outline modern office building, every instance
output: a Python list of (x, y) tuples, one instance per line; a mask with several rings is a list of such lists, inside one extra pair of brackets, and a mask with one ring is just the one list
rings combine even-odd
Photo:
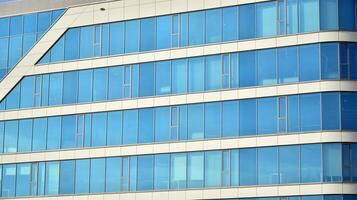
[(0, 199), (92, 200), (129, 199), (159, 200), (164, 199), (314, 200), (350, 200), (357, 198), (357, 0), (78, 0), (5, 0), (0, 4)]

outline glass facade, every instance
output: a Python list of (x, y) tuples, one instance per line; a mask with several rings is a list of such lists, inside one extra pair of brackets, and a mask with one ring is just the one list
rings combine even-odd
[[(0, 166), (2, 170), (2, 197), (38, 196), (47, 195), (93, 193), (118, 192), (154, 191), (196, 188), (218, 188), (225, 187), (286, 184), (286, 178), (292, 176), (297, 178), (291, 179), (289, 183), (306, 183), (339, 182), (343, 180), (342, 169), (348, 167), (351, 171), (356, 171), (357, 165), (353, 159), (357, 153), (356, 143), (327, 143), (325, 144), (316, 144), (250, 148), (211, 151), (178, 153), (119, 157), (97, 158), (88, 159), (10, 164), (4, 164)], [(280, 158), (281, 154), (290, 155), (288, 159), (297, 161), (296, 169), (288, 171), (284, 168), (279, 167), (278, 163), (286, 166), (292, 164), (284, 156)], [(355, 181), (353, 173), (343, 179), (348, 182)], [(354, 162), (344, 163), (349, 158)], [(295, 149), (300, 153), (294, 154)]]
[(206, 91), (221, 90), (259, 86), (268, 86), (284, 84), (325, 80), (357, 80), (357, 43), (322, 43), (315, 44), (233, 53), (172, 60), (110, 67), (86, 70), (75, 71), (47, 74), (25, 77), (7, 96), (1, 103), (1, 108), (6, 110), (24, 108), (52, 106), (57, 105), (105, 101), (120, 99), (136, 98), (202, 92)]
[[(218, 138), (251, 137), (261, 135), (270, 135), (325, 131), (357, 131), (355, 123), (357, 119), (356, 111), (357, 94), (345, 92), (330, 92), (328, 93), (317, 93), (242, 100), (195, 104), (106, 112), (28, 119), (4, 121), (0, 121), (0, 130), (1, 152), (6, 153), (24, 152), (87, 147), (97, 147), (170, 142), (193, 140), (205, 140)], [(289, 182), (294, 177), (290, 177), (285, 180)]]
[(48, 11), (44, 12), (32, 13), (24, 15), (15, 16), (0, 18), (0, 79), (7, 75), (7, 74), (17, 63), (31, 48), (44, 34), (53, 23), (61, 16), (64, 11), (63, 8), (59, 10)]
[[(141, 19), (97, 25), (86, 27), (73, 28), (67, 31), (62, 37), (47, 53), (39, 62), (39, 64), (81, 59), (83, 58), (125, 54), (137, 52), (143, 52), (163, 49), (183, 47), (240, 40), (252, 39), (311, 32), (337, 30), (356, 31), (356, 0), (279, 0), (252, 4), (207, 10)], [(58, 59), (57, 54), (61, 54), (69, 55)], [(96, 42), (93, 38), (101, 38), (100, 43)], [(78, 40), (85, 41), (84, 43), (72, 42)], [(81, 50), (86, 52), (85, 55), (80, 55)], [(57, 59), (52, 59), (54, 53)], [(67, 41), (63, 46), (63, 40)]]

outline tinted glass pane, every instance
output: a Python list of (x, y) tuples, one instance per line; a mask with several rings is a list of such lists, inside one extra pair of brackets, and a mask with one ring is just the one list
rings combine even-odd
[(51, 23), (51, 12), (43, 12), (38, 14), (38, 27), (39, 37), (48, 29)]
[(336, 130), (340, 129), (340, 95), (337, 93), (323, 93), (322, 96), (322, 129), (325, 130)]
[(122, 143), (122, 112), (118, 111), (116, 112), (110, 112), (108, 113), (107, 132), (107, 145), (117, 145)]
[(65, 60), (69, 60), (78, 59), (79, 57), (79, 35), (80, 29), (78, 28), (72, 28), (74, 29), (70, 29), (66, 32), (65, 41)]
[(137, 170), (138, 176), (140, 178), (137, 183), (138, 183), (137, 188), (138, 191), (143, 190), (152, 190), (153, 188), (153, 158), (155, 158), (151, 155), (147, 155), (149, 156), (138, 156), (138, 161), (137, 159), (138, 165), (138, 172)]
[(8, 63), (10, 68), (12, 68), (18, 62), (22, 55), (22, 37), (20, 36), (12, 36), (14, 37), (10, 37), (9, 44), (9, 63)]
[(63, 73), (63, 103), (65, 104), (69, 104), (77, 102), (78, 84), (78, 72), (67, 72)]
[(129, 110), (123, 112), (124, 116), (123, 123), (123, 144), (131, 144), (136, 143), (137, 139), (138, 127), (138, 114), (137, 110)]
[(47, 149), (58, 149), (60, 148), (61, 136), (61, 117), (49, 117), (48, 120), (48, 127), (51, 127), (48, 129), (47, 144)]
[(90, 174), (90, 191), (91, 193), (95, 193), (104, 192), (105, 184), (105, 167), (106, 167), (104, 158), (99, 158), (101, 159), (91, 159)]
[(139, 109), (139, 143), (148, 143), (153, 141), (154, 133), (154, 109), (150, 108), (148, 109)]
[(275, 147), (270, 147), (266, 148), (258, 148), (258, 183), (259, 185), (270, 184), (277, 184), (278, 182), (278, 159), (277, 148)]
[(109, 75), (108, 94), (108, 99), (117, 99), (122, 98), (122, 92), (123, 77), (123, 73), (124, 67), (112, 67), (110, 68), (109, 69)]
[(156, 18), (157, 22), (156, 41), (156, 45), (157, 49), (163, 49), (170, 48), (171, 46), (171, 35), (172, 17), (170, 16), (162, 16)]
[(74, 188), (75, 174), (74, 176), (75, 170), (75, 161), (71, 160), (69, 161), (61, 161), (60, 164), (60, 189), (59, 193), (62, 194), (73, 194), (74, 192)]
[(255, 4), (250, 4), (248, 5), (244, 5), (239, 7), (239, 39), (248, 39), (253, 38), (256, 36), (255, 31), (256, 33), (255, 26)]
[[(111, 23), (109, 27), (110, 31), (109, 35), (110, 47), (109, 54), (112, 55), (119, 54), (123, 54), (124, 52), (124, 23), (122, 22), (118, 22), (116, 23)], [(102, 33), (104, 37), (105, 32), (105, 28), (103, 27)], [(103, 39), (107, 39), (109, 38), (103, 38), (102, 41), (105, 42), (105, 40)]]
[(156, 19), (154, 18), (148, 18), (144, 19), (141, 19), (140, 22), (140, 51), (147, 51), (156, 49)]
[(256, 100), (254, 99), (250, 99), (248, 100), (243, 100), (239, 101), (239, 119), (240, 131), (239, 129), (240, 136), (242, 136), (255, 135), (257, 131), (256, 123), (257, 119), (257, 110)]
[(240, 184), (241, 185), (243, 186), (248, 185), (256, 185), (257, 181), (257, 161), (256, 149), (252, 148), (253, 149), (244, 149), (240, 150), (239, 164)]
[(223, 8), (222, 10), (223, 26), (223, 41), (229, 41), (238, 39), (238, 7), (231, 7), (227, 8)]
[[(2, 77), (7, 73), (8, 59), (8, 52), (9, 38), (1, 38), (0, 41), (0, 76)], [(0, 25), (1, 27), (1, 23)]]
[(329, 79), (337, 80), (339, 76), (338, 75), (338, 44), (336, 43), (328, 43), (324, 44), (321, 44), (321, 65), (322, 77), (320, 77), (324, 80)]
[(344, 1), (339, 1), (339, 28), (343, 30), (351, 30), (351, 31), (356, 29), (356, 4), (355, 0), (346, 0)]
[(12, 16), (14, 17), (10, 17), (10, 35), (18, 35), (23, 33), (23, 16)]
[(296, 47), (288, 47), (284, 48), (278, 48), (278, 66), (279, 76), (278, 74), (279, 79), (279, 83), (286, 83), (297, 82), (298, 80), (298, 48)]
[(16, 171), (16, 164), (10, 164), (8, 165), (3, 165), (2, 174), (2, 197), (11, 197), (15, 196), (15, 189)]
[(261, 85), (272, 85), (277, 83), (276, 72), (276, 49), (270, 49), (268, 50), (262, 50), (258, 51), (257, 55), (258, 59), (258, 84)]
[(280, 183), (284, 184), (287, 183), (296, 183), (300, 182), (300, 147), (298, 146), (285, 146), (283, 147), (279, 147), (279, 165), (280, 179)]
[(22, 152), (31, 151), (32, 143), (32, 124), (33, 126), (31, 118), (26, 120), (20, 120), (19, 123), (19, 131), (18, 148), (17, 152)]
[(86, 27), (82, 27), (80, 30), (80, 58), (84, 58), (93, 57), (94, 53), (94, 47), (93, 49), (94, 41), (94, 26), (88, 26)]
[(308, 45), (300, 46), (299, 49), (299, 54), (300, 58), (299, 62), (300, 66), (300, 81), (306, 81), (319, 80), (320, 78), (320, 74), (319, 57), (315, 55), (319, 55), (319, 46), (315, 44), (312, 45)]
[(34, 89), (35, 85), (34, 76), (29, 76), (31, 77), (25, 77), (21, 82), (21, 96), (20, 101), (21, 99), (20, 106), (21, 108), (32, 107), (34, 104)]
[(92, 116), (92, 146), (102, 146), (106, 145), (106, 137), (107, 119), (107, 113), (94, 113)]
[(62, 138), (61, 147), (64, 148), (71, 148), (75, 147), (75, 142), (76, 124), (76, 116), (72, 115), (73, 116), (66, 116), (62, 117)]
[(27, 163), (25, 164), (17, 164), (16, 181), (16, 196), (29, 196), (30, 194), (31, 170), (31, 165)]
[(203, 11), (199, 12), (193, 12), (189, 13), (189, 24), (188, 28), (189, 32), (189, 45), (194, 45), (203, 44), (204, 42), (205, 28), (204, 30), (205, 22), (205, 12)]
[(157, 62), (156, 64), (155, 71), (155, 76), (156, 82), (155, 80), (156, 86), (156, 95), (170, 94), (171, 92), (171, 79), (170, 81), (171, 75), (171, 64), (169, 61), (166, 61), (162, 62)]
[(357, 130), (357, 123), (355, 123), (357, 120), (357, 112), (355, 112), (357, 108), (357, 95), (355, 95), (351, 93), (342, 93), (341, 96), (341, 105), (342, 125), (342, 129), (345, 130)]
[(289, 95), (287, 104), (288, 103), (287, 107), (288, 111), (287, 110), (288, 116), (288, 132), (296, 132), (300, 131), (300, 127), (299, 108), (299, 98), (296, 94), (295, 96), (290, 96)]
[(25, 55), (31, 47), (35, 44), (36, 40), (36, 34), (32, 33), (30, 34), (25, 34), (23, 37), (23, 48), (22, 52), (24, 56)]
[(34, 119), (33, 130), (33, 137), (32, 146), (33, 151), (44, 150), (46, 149), (47, 130), (47, 118), (36, 118), (38, 119)]
[(318, 4), (318, 0), (300, 0), (299, 3), (299, 32), (311, 32), (316, 31), (319, 29)]
[(302, 145), (301, 148), (301, 182), (320, 182), (321, 180), (322, 171), (321, 162), (321, 145), (319, 144), (315, 144), (311, 145)]
[(228, 137), (237, 136), (238, 134), (238, 113), (239, 109), (238, 105), (239, 105), (237, 101), (232, 101), (230, 102), (223, 102), (222, 105), (222, 136), (224, 137)]
[(176, 60), (172, 61), (172, 92), (173, 94), (178, 93), (182, 93), (187, 91), (187, 81), (188, 77), (187, 64), (187, 59), (183, 59), (179, 60)]
[(204, 89), (204, 70), (205, 72), (204, 65), (204, 58), (200, 57), (196, 58), (193, 58), (189, 59), (189, 92), (203, 91)]
[(337, 0), (323, 0), (325, 1), (320, 1), (320, 26), (321, 30), (337, 30), (338, 28), (338, 9)]
[(108, 77), (108, 68), (104, 68), (102, 69), (97, 69), (92, 72), (94, 73), (93, 80), (93, 101), (98, 101), (105, 100), (107, 99)]
[(321, 105), (320, 98), (320, 94), (308, 94), (306, 95), (301, 95), (300, 98), (300, 113), (301, 131), (309, 131), (320, 130), (321, 128), (321, 111), (320, 107)]
[(64, 37), (61, 38), (61, 39), (57, 41), (53, 47), (52, 46), (51, 51), (50, 58), (51, 62), (54, 62), (63, 61), (65, 56), (64, 47), (65, 43), (64, 42)]
[(4, 18), (1, 18), (0, 21), (0, 27), (2, 27), (2, 29), (0, 31), (0, 37), (7, 36), (9, 35), (9, 21), (10, 21), (8, 17)]
[(62, 103), (62, 100), (63, 76), (61, 73), (58, 73), (54, 74), (50, 74), (50, 78), (49, 97), (49, 105), (57, 105)]
[(243, 52), (239, 54), (239, 83), (240, 87), (244, 87), (253, 86), (257, 85), (256, 76), (256, 58), (255, 51), (250, 51), (252, 52)]
[(204, 136), (204, 105), (202, 104), (198, 104), (194, 105), (189, 105), (188, 108), (188, 139), (202, 139)]
[(84, 70), (78, 72), (78, 80), (79, 78), (78, 87), (78, 102), (90, 102), (92, 99), (92, 93), (93, 75), (93, 70)]
[(139, 41), (140, 25), (139, 20), (132, 20), (134, 21), (129, 21), (125, 22), (125, 53), (136, 52), (139, 50)]
[(119, 157), (115, 158), (107, 158), (106, 161), (106, 192), (119, 192), (120, 190), (121, 169), (121, 158)]
[(221, 136), (221, 120), (222, 122), (221, 115), (221, 103), (209, 103), (205, 104), (205, 116), (204, 120), (205, 124), (205, 138), (217, 138)]
[(342, 156), (341, 149), (341, 144), (323, 144), (323, 181), (326, 182), (337, 182), (342, 180), (342, 159), (341, 154)]
[(206, 13), (206, 28), (205, 26), (206, 32), (206, 43), (218, 42), (222, 41), (222, 9), (215, 9), (211, 10), (207, 10)]
[(59, 186), (59, 162), (55, 161), (53, 162), (47, 162), (46, 165), (46, 173), (45, 178), (46, 176), (45, 183), (45, 194), (48, 195), (54, 195), (58, 194)]
[(155, 155), (155, 159), (154, 180), (154, 189), (156, 190), (165, 189), (169, 189), (169, 184), (170, 164), (170, 155), (168, 154), (161, 154), (159, 155)]
[(16, 152), (17, 150), (18, 131), (18, 121), (5, 121), (5, 125), (4, 140), (4, 152)]
[(81, 160), (76, 160), (76, 164), (75, 181), (75, 193), (77, 194), (84, 193), (88, 193), (89, 191), (89, 183), (90, 175), (89, 177), (90, 160), (88, 159), (85, 159)]
[(155, 77), (155, 72), (154, 63), (146, 63), (140, 65), (140, 75), (139, 82), (140, 80), (139, 86), (140, 84), (139, 91), (140, 96), (154, 96), (155, 92), (155, 81), (154, 83)]
[(222, 82), (222, 63), (221, 56), (208, 56), (205, 58), (206, 64), (205, 62), (206, 68), (205, 73), (206, 71), (205, 77), (206, 85), (205, 89), (208, 90), (216, 90), (221, 88)]
[(212, 151), (210, 152), (206, 152), (205, 155), (205, 187), (217, 187), (221, 186), (222, 166), (222, 155), (221, 151)]
[(263, 99), (258, 99), (258, 134), (269, 134), (276, 133), (277, 131), (277, 98), (261, 98)]
[(173, 189), (179, 189), (186, 188), (186, 168), (186, 154), (184, 153), (180, 153), (176, 154), (172, 154), (171, 157), (171, 163), (170, 170), (171, 168), (170, 175), (170, 188)]
[(155, 141), (157, 142), (164, 141), (168, 141), (170, 138), (170, 124), (171, 126), (170, 119), (170, 108), (168, 107), (162, 107), (160, 108), (156, 108), (155, 111)]
[(266, 3), (258, 3), (256, 6), (256, 18), (257, 37), (264, 37), (276, 35), (276, 29), (277, 31), (276, 24), (277, 13), (276, 10), (276, 2), (268, 2)]

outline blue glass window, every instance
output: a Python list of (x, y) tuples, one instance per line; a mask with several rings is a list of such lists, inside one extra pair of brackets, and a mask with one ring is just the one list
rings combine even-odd
[(93, 101), (98, 101), (105, 100), (107, 99), (108, 83), (108, 68), (103, 68), (101, 69), (97, 69), (93, 71), (94, 76), (93, 77)]
[(35, 83), (34, 76), (28, 76), (30, 77), (25, 77), (21, 82), (21, 89), (20, 106), (21, 108), (32, 107), (34, 104), (34, 91)]
[(345, 130), (356, 130), (357, 128), (357, 122), (356, 124), (357, 118), (357, 112), (355, 112), (357, 108), (357, 96), (351, 93), (342, 93), (341, 96), (341, 113), (342, 129)]
[(338, 9), (337, 0), (324, 0), (320, 1), (320, 29), (323, 30), (337, 30), (338, 28)]
[(320, 106), (321, 106), (320, 98), (320, 94), (307, 94), (305, 95), (301, 95), (300, 98), (300, 115), (301, 131), (313, 131), (320, 130), (321, 128), (321, 110)]
[(202, 188), (204, 184), (204, 153), (202, 152), (194, 152), (192, 153), (188, 153), (187, 158), (187, 187), (190, 188)]
[(338, 44), (336, 43), (324, 43), (326, 44), (321, 44), (321, 67), (322, 75), (321, 79), (326, 80), (337, 80), (339, 76), (338, 75)]
[(257, 85), (256, 70), (256, 56), (255, 51), (252, 51), (248, 52), (243, 52), (239, 54), (239, 82), (240, 87), (256, 86)]
[(276, 2), (272, 1), (273, 2), (260, 3), (256, 4), (256, 21), (257, 37), (265, 37), (272, 36), (276, 35), (277, 29), (277, 21)]
[(96, 113), (92, 114), (92, 145), (93, 147), (98, 146), (102, 146), (106, 145), (106, 137), (107, 119), (107, 113)]
[(205, 73), (204, 58), (202, 57), (196, 57), (198, 58), (193, 58), (189, 59), (189, 73), (188, 71), (189, 79), (189, 92), (194, 92), (203, 91), (204, 89), (204, 77)]
[(63, 74), (61, 73), (57, 73), (53, 74), (50, 74), (49, 80), (50, 84), (49, 89), (49, 105), (57, 105), (62, 103), (62, 97), (63, 79)]
[(16, 196), (29, 196), (30, 194), (31, 170), (31, 165), (28, 163), (24, 164), (17, 164), (16, 181)]
[(40, 38), (49, 27), (51, 23), (51, 12), (40, 12), (42, 13), (38, 13), (38, 38)]
[(240, 131), (239, 129), (240, 136), (256, 135), (257, 129), (256, 125), (257, 119), (257, 110), (256, 99), (249, 99), (247, 100), (243, 100), (239, 101), (239, 119)]
[(137, 189), (138, 191), (143, 190), (152, 190), (153, 188), (153, 175), (154, 177), (153, 170), (153, 162), (154, 160), (152, 155), (148, 155), (146, 156), (138, 156), (137, 159), (137, 168), (138, 166), (137, 173), (138, 178), (139, 176), (139, 181), (137, 181)]
[(125, 22), (125, 53), (138, 52), (139, 50), (139, 45), (140, 21), (138, 20), (132, 20), (134, 21), (129, 21)]
[(156, 25), (156, 18), (146, 18), (140, 20), (140, 51), (147, 51), (156, 49)]
[(356, 30), (356, 1), (354, 0), (346, 0), (342, 1), (340, 0), (339, 3), (339, 29), (344, 30), (348, 30), (352, 31)]
[(60, 162), (60, 181), (59, 194), (72, 194), (74, 193), (75, 177), (75, 161), (71, 160), (65, 160)]
[(79, 57), (79, 36), (80, 28), (72, 28), (74, 29), (69, 29), (66, 34), (65, 41), (65, 60), (69, 60), (78, 59)]
[(105, 190), (105, 167), (106, 167), (104, 158), (100, 158), (98, 159), (91, 159), (90, 172), (90, 191), (91, 193), (95, 193), (104, 192)]
[[(0, 76), (2, 77), (7, 73), (8, 61), (8, 52), (9, 38), (5, 37), (6, 38), (0, 38)], [(1, 23), (0, 25), (1, 27)]]
[(140, 109), (139, 112), (139, 135), (138, 142), (141, 143), (149, 143), (153, 141), (154, 137), (154, 109), (150, 108), (146, 109)]
[(239, 153), (240, 157), (239, 158), (239, 170), (240, 178), (239, 176), (240, 181), (239, 181), (241, 186), (252, 185), (256, 185), (257, 183), (257, 155), (255, 147), (250, 149), (241, 149)]
[(223, 41), (228, 41), (237, 40), (238, 38), (238, 7), (229, 7), (227, 8), (223, 8), (222, 13), (223, 22), (222, 27), (223, 37)]
[(51, 49), (51, 51), (50, 58), (51, 62), (56, 62), (63, 61), (65, 57), (64, 45), (66, 44), (64, 42), (65, 40), (63, 36), (61, 39), (59, 39)]
[(278, 69), (279, 73), (278, 75), (279, 79), (279, 83), (290, 83), (299, 81), (298, 76), (298, 48), (296, 47), (287, 47), (285, 48), (279, 48), (278, 51)]
[(169, 94), (171, 93), (171, 70), (170, 61), (165, 61), (161, 62), (157, 62), (156, 64), (155, 71), (155, 76), (156, 82), (155, 80), (156, 86), (156, 95), (160, 95)]
[(206, 67), (205, 72), (205, 78), (206, 84), (205, 89), (208, 90), (216, 90), (222, 88), (222, 63), (221, 56), (219, 55), (217, 56), (209, 56), (205, 57), (205, 63)]
[(205, 106), (205, 116), (204, 121), (205, 125), (204, 129), (205, 133), (205, 138), (219, 138), (221, 135), (221, 120), (222, 122), (221, 115), (221, 103), (206, 103)]
[(23, 16), (12, 16), (14, 17), (10, 17), (10, 35), (18, 35), (23, 33)]
[(18, 62), (22, 55), (22, 39), (24, 39), (20, 36), (12, 36), (14, 37), (10, 37), (9, 44), (9, 62), (8, 64), (11, 69)]
[[(318, 0), (300, 0), (299, 3), (299, 32), (311, 32), (318, 31), (319, 27), (319, 16), (318, 18), (319, 9), (318, 4), (319, 6)], [(311, 54), (314, 55), (318, 55), (316, 54)]]
[(69, 115), (71, 116), (66, 116), (62, 117), (62, 138), (61, 147), (64, 148), (71, 148), (75, 147), (75, 142), (76, 124), (76, 116), (74, 115)]
[(139, 89), (139, 93), (141, 97), (148, 96), (154, 96), (155, 92), (155, 84), (154, 79), (155, 81), (155, 72), (154, 63), (144, 63), (146, 64), (142, 64), (141, 63), (139, 72), (140, 74), (139, 81), (140, 81), (139, 85), (140, 85)]
[(319, 51), (319, 45), (313, 44), (312, 45), (308, 45), (300, 46), (299, 49), (299, 54), (300, 58), (299, 62), (300, 66), (299, 70), (300, 72), (300, 81), (306, 81), (319, 80), (320, 78), (320, 70)]
[(188, 139), (200, 139), (204, 138), (204, 105), (202, 104), (196, 104), (192, 105), (189, 105), (188, 108)]
[(106, 185), (105, 183), (106, 192), (118, 192), (120, 191), (121, 167), (121, 158), (119, 157), (115, 158), (107, 158), (106, 161)]
[(300, 147), (298, 146), (282, 146), (284, 147), (279, 147), (279, 165), (280, 179), (280, 183), (284, 184), (289, 183), (296, 183), (300, 182)]
[(89, 172), (90, 166), (90, 160), (88, 159), (83, 159), (81, 160), (76, 160), (76, 164), (75, 181), (75, 194), (88, 193), (89, 193), (89, 188), (90, 170)]
[(45, 183), (45, 194), (48, 195), (54, 195), (58, 194), (59, 190), (59, 163), (58, 161), (55, 161), (51, 162), (47, 162), (46, 165), (46, 173), (45, 178), (46, 176)]
[(299, 108), (299, 97), (296, 95), (292, 95), (294, 96), (289, 96), (287, 99), (287, 106), (288, 112), (287, 110), (288, 121), (287, 119), (288, 132), (296, 132), (300, 131), (300, 127)]
[[(123, 95), (123, 90), (122, 92), (123, 86), (123, 73), (124, 67), (113, 67), (109, 68), (109, 75), (108, 94), (108, 99), (116, 99), (123, 98), (122, 93)], [(129, 91), (128, 93), (130, 93)]]
[(222, 137), (228, 137), (237, 136), (238, 134), (238, 109), (239, 109), (237, 101), (229, 101), (227, 102), (223, 102), (222, 105)]
[(157, 22), (156, 41), (156, 45), (157, 49), (166, 49), (171, 47), (171, 35), (172, 17), (170, 16), (162, 16), (156, 18)]
[(170, 154), (158, 154), (160, 155), (155, 155), (155, 159), (154, 177), (154, 189), (157, 190), (165, 190), (169, 189), (169, 184), (170, 164)]
[(322, 169), (321, 164), (322, 166), (321, 155), (321, 145), (319, 144), (314, 144), (310, 145), (302, 145), (301, 148), (301, 181), (302, 183), (309, 182), (319, 182), (321, 181)]
[(32, 124), (33, 126), (32, 121), (31, 119), (28, 119), (24, 120), (19, 120), (19, 128), (18, 147), (18, 152), (22, 152), (31, 151), (32, 143), (32, 129), (33, 131)]
[[(109, 54), (112, 55), (119, 54), (123, 54), (124, 52), (124, 23), (122, 22), (119, 22), (115, 23), (111, 23), (109, 27), (110, 31), (109, 33), (109, 40), (108, 39), (108, 38), (104, 38), (105, 37), (105, 33), (104, 26), (102, 32), (103, 36), (102, 37), (102, 41), (105, 42), (106, 40), (104, 39), (107, 39), (109, 42), (110, 40), (109, 50)], [(105, 52), (101, 52), (104, 54), (105, 54)]]
[(171, 155), (170, 174), (170, 188), (173, 189), (179, 189), (186, 188), (186, 178), (187, 168), (186, 166), (187, 158), (185, 153), (176, 153), (178, 154), (173, 154)]
[(4, 142), (4, 151), (5, 153), (12, 152), (16, 152), (17, 150), (18, 131), (18, 121), (12, 120), (14, 121), (6, 121), (5, 123)]
[(269, 147), (265, 148), (258, 148), (258, 183), (259, 185), (272, 184), (277, 184), (278, 182), (278, 157), (277, 148), (275, 147)]
[(326, 182), (338, 182), (342, 180), (342, 159), (341, 144), (323, 144), (323, 172), (323, 181)]
[(261, 50), (257, 52), (258, 73), (258, 84), (261, 85), (272, 85), (277, 83), (277, 78), (276, 71), (277, 66), (276, 61), (276, 49), (269, 49), (267, 50)]
[(78, 86), (78, 72), (76, 71), (74, 72), (64, 72), (63, 75), (63, 103), (66, 104), (72, 104), (77, 102)]
[(80, 30), (80, 42), (79, 40), (80, 46), (79, 45), (80, 54), (80, 58), (84, 58), (93, 57), (94, 53), (94, 45), (93, 47), (94, 41), (94, 26), (89, 26), (85, 27), (82, 27)]
[(7, 165), (3, 165), (2, 174), (2, 197), (11, 197), (15, 196), (15, 189), (16, 171), (16, 164), (9, 164)]
[[(101, 34), (101, 38), (98, 38), (98, 32), (96, 32), (96, 41), (102, 40), (101, 41), (101, 55), (104, 56), (108, 55), (110, 52), (110, 46), (109, 41), (111, 41), (111, 43), (115, 43), (114, 40), (109, 40), (110, 32), (109, 25), (107, 24), (105, 24), (101, 26), (102, 30)], [(118, 36), (114, 35), (110, 35), (118, 38), (124, 40), (124, 28), (122, 28), (123, 30), (122, 32), (118, 32), (122, 34), (123, 35), (118, 34)], [(120, 45), (115, 45), (114, 50), (115, 48), (116, 47), (120, 47), (122, 48), (122, 52), (124, 52), (124, 42)], [(112, 46), (113, 55), (116, 51), (115, 49), (114, 51)], [(99, 53), (98, 51), (98, 53), (96, 52), (98, 55)], [(121, 26), (124, 26), (124, 22), (123, 25)]]
[(24, 33), (36, 33), (37, 31), (37, 14), (35, 13), (31, 14), (28, 14), (23, 16), (24, 23), (23, 27), (24, 29)]
[(222, 173), (222, 152), (220, 151), (211, 151), (205, 153), (205, 171), (204, 169), (205, 175), (205, 187), (217, 187), (221, 186)]
[(325, 130), (339, 130), (340, 128), (340, 95), (337, 93), (323, 93), (322, 96), (322, 129)]
[(36, 40), (36, 34), (34, 33), (29, 33), (31, 34), (27, 34), (23, 35), (23, 45), (22, 54), (25, 55), (31, 47), (35, 44)]
[(44, 150), (46, 149), (47, 131), (47, 118), (35, 118), (33, 124), (33, 137), (32, 146), (33, 151)]
[(107, 130), (107, 145), (117, 145), (122, 143), (122, 112), (118, 111), (116, 112), (110, 112), (108, 113)]
[(187, 59), (178, 59), (180, 60), (176, 60), (172, 61), (172, 93), (174, 94), (187, 92), (188, 78), (188, 74)]
[(230, 165), (230, 184), (233, 186), (238, 186), (239, 180), (239, 151), (237, 150), (231, 150), (230, 153), (230, 161), (229, 159)]
[(0, 31), (0, 37), (7, 36), (9, 35), (9, 22), (10, 20), (9, 19), (11, 18), (7, 17), (5, 18), (1, 18), (0, 21), (0, 27), (2, 27), (2, 29)]
[(273, 97), (274, 98), (266, 98), (258, 99), (258, 134), (269, 134), (276, 133), (277, 131), (277, 98)]
[(19, 84), (7, 95), (6, 100), (6, 109), (14, 109), (19, 108), (20, 102), (20, 84)]
[(123, 121), (123, 144), (131, 144), (136, 143), (137, 139), (138, 131), (137, 129), (138, 125), (138, 111), (136, 110), (129, 110), (123, 112), (124, 116)]
[(205, 41), (205, 12), (203, 11), (199, 11), (201, 12), (192, 12), (188, 14), (189, 16), (188, 27), (189, 45), (194, 45), (203, 44)]
[(78, 85), (78, 101), (79, 103), (84, 102), (90, 102), (92, 99), (92, 93), (93, 75), (93, 70), (84, 70), (78, 72), (78, 80), (79, 78)]
[(244, 39), (248, 39), (256, 37), (255, 20), (256, 13), (255, 15), (255, 4), (249, 4), (247, 5), (243, 5), (239, 7), (239, 39), (243, 40)]
[(222, 9), (214, 9), (212, 10), (207, 10), (206, 13), (206, 24), (205, 28), (206, 38), (206, 43), (211, 43), (218, 42), (222, 41)]
[(160, 108), (156, 108), (155, 111), (155, 141), (158, 142), (165, 141), (169, 141), (170, 137), (170, 124), (171, 126), (170, 119), (170, 108), (168, 107), (162, 107)]

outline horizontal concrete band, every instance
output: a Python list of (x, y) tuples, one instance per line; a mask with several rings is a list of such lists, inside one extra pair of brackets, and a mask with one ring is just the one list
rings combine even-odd
[(49, 151), (33, 153), (24, 153), (4, 154), (0, 156), (0, 164), (26, 162), (49, 161), (74, 159), (97, 158), (105, 157), (126, 156), (141, 155), (167, 153), (187, 152), (194, 151), (203, 151), (225, 149), (252, 148), (253, 147), (281, 146), (286, 145), (312, 144), (314, 143), (349, 142), (353, 143), (357, 142), (357, 132), (315, 132), (313, 133), (287, 134), (283, 135), (258, 136), (229, 139), (217, 139), (194, 141), (187, 141), (163, 143), (124, 146), (110, 147), (102, 147), (79, 149), (72, 149), (53, 151)]
[(344, 91), (357, 92), (357, 81), (317, 81), (317, 82), (294, 84), (275, 86), (258, 87), (243, 89), (237, 89), (188, 94), (180, 95), (162, 96), (133, 99), (114, 100), (112, 101), (92, 103), (72, 105), (64, 105), (39, 108), (12, 110), (4, 111), (0, 112), (0, 121), (5, 120), (19, 119), (43, 117), (86, 113), (110, 111), (134, 109), (146, 108), (150, 107), (169, 106), (188, 104), (222, 101), (255, 98), (290, 95), (312, 93), (339, 91)]
[[(292, 185), (249, 187), (232, 188), (222, 189), (193, 189), (178, 191), (147, 192), (106, 194), (67, 196), (41, 197), (26, 197), (26, 199), (37, 200), (111, 200), (116, 199), (127, 200), (166, 200), (168, 199), (173, 200), (196, 199), (210, 199), (233, 198), (248, 198), (263, 197), (286, 196), (320, 195), (339, 194), (357, 194), (357, 184), (339, 183), (341, 184), (314, 184)], [(20, 197), (15, 199), (21, 199)]]

